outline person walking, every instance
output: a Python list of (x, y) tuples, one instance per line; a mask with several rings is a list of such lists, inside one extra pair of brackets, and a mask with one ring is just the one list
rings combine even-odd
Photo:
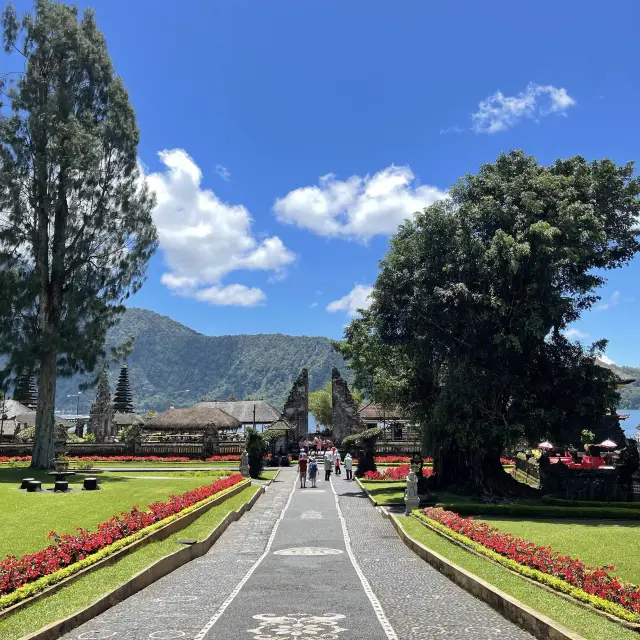
[(331, 472), (332, 466), (332, 461), (330, 455), (325, 455), (324, 459), (325, 481), (329, 481), (330, 479)]
[(352, 457), (350, 453), (347, 453), (344, 459), (344, 463), (346, 474), (346, 480), (350, 481), (351, 479), (352, 481), (352, 471), (353, 461)]
[(309, 469), (308, 473), (312, 488), (316, 488), (316, 481), (318, 469), (316, 460), (313, 456), (309, 463)]
[(300, 479), (300, 484), (301, 488), (306, 488), (306, 478), (308, 467), (308, 461), (304, 452), (300, 457), (298, 464), (298, 467)]
[(341, 474), (341, 457), (339, 452), (337, 448), (334, 447), (333, 450), (332, 458), (335, 469), (336, 476), (340, 476)]

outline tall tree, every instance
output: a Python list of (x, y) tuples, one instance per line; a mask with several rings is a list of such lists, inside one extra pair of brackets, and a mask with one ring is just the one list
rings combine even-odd
[(588, 162), (579, 156), (545, 167), (521, 152), (512, 152), (481, 168), (477, 175), (466, 177), (450, 190), (449, 197), (429, 207), (402, 226), (392, 240), (375, 285), (370, 310), (347, 329), (345, 355), (350, 358), (358, 379), (375, 380), (376, 370), (402, 380), (396, 396), (425, 429), (427, 449), (434, 457), (437, 482), (442, 486), (461, 485), (470, 491), (508, 491), (508, 478), (498, 463), (502, 450), (524, 438), (532, 440), (544, 435), (565, 438), (600, 419), (616, 404), (615, 377), (594, 361), (606, 342), (600, 341), (588, 348), (570, 342), (561, 332), (597, 301), (596, 288), (605, 283), (604, 270), (624, 266), (639, 249), (636, 224), (640, 210), (640, 183), (631, 164), (617, 166), (609, 160)]
[(0, 313), (0, 352), (10, 355), (2, 379), (27, 368), (38, 372), (39, 393), (32, 467), (48, 467), (53, 456), (55, 375), (67, 376), (77, 372), (93, 371), (105, 355), (105, 330), (116, 324), (126, 298), (141, 287), (147, 264), (156, 246), (156, 231), (150, 214), (154, 203), (138, 168), (137, 150), (139, 135), (134, 112), (121, 79), (115, 74), (102, 33), (97, 28), (93, 11), (88, 9), (80, 17), (76, 8), (48, 0), (35, 0), (33, 12), (19, 18), (11, 4), (3, 12), (4, 46), (25, 68), (8, 76), (13, 79), (5, 89), (8, 110), (0, 116), (0, 280), (4, 300)]
[(114, 395), (114, 399), (113, 403), (115, 411), (119, 413), (134, 413), (133, 398), (128, 372), (128, 368), (126, 364), (122, 364)]
[(327, 428), (331, 428), (333, 415), (332, 412), (332, 403), (331, 382), (327, 382), (322, 388), (314, 392), (309, 393), (308, 402), (309, 406), (309, 410), (315, 419), (316, 423)]

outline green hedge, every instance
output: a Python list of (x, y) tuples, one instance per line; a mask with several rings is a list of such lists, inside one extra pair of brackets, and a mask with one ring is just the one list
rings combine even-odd
[(585, 518), (608, 519), (640, 520), (640, 509), (632, 509), (605, 507), (581, 507), (543, 505), (455, 503), (453, 504), (437, 504), (437, 506), (461, 515), (487, 515), (511, 517), (550, 518)]
[(547, 495), (542, 497), (542, 501), (547, 504), (552, 505), (566, 507), (600, 507), (622, 509), (640, 509), (640, 502), (616, 502), (594, 501), (566, 500)]

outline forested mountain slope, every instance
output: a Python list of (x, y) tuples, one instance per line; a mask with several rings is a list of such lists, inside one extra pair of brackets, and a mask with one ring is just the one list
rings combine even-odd
[[(309, 367), (310, 390), (316, 390), (331, 378), (331, 370), (334, 365), (344, 372), (345, 366), (341, 356), (333, 352), (328, 338), (292, 336), (278, 334), (215, 336), (202, 335), (169, 318), (144, 309), (131, 308), (127, 310), (119, 325), (110, 332), (108, 344), (119, 344), (131, 336), (136, 337), (132, 353), (127, 362), (137, 411), (150, 409), (163, 410), (172, 404), (176, 406), (193, 404), (205, 397), (209, 399), (226, 399), (232, 395), (238, 398), (264, 398), (278, 407), (282, 406), (293, 381), (303, 366)], [(77, 376), (70, 379), (58, 378), (57, 408), (75, 412), (76, 397), (66, 398), (76, 392), (81, 378)], [(90, 389), (80, 397), (80, 413), (87, 411), (96, 391)], [(109, 373), (112, 393), (114, 389), (119, 367), (114, 365)]]

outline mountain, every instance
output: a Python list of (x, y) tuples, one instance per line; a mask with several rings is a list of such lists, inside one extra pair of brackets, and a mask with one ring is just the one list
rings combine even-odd
[[(331, 378), (332, 367), (336, 366), (349, 377), (342, 357), (332, 350), (329, 340), (325, 337), (287, 336), (282, 334), (205, 336), (169, 318), (145, 309), (131, 308), (126, 311), (117, 327), (113, 328), (108, 335), (108, 345), (119, 344), (135, 335), (133, 350), (127, 361), (136, 411), (163, 410), (171, 405), (184, 406), (191, 405), (203, 399), (226, 399), (233, 395), (239, 399), (264, 399), (281, 408), (293, 383), (303, 366), (309, 367), (310, 390), (317, 390)], [(56, 408), (75, 413), (77, 397), (66, 397), (77, 393), (79, 385), (89, 377), (58, 378)], [(80, 396), (79, 413), (87, 413), (95, 395), (95, 389), (89, 389)], [(120, 366), (113, 365), (109, 372), (110, 387), (113, 394)]]
[(625, 366), (620, 366), (612, 364), (606, 366), (613, 371), (624, 381), (633, 380), (633, 381), (619, 389), (620, 397), (620, 401), (618, 409), (623, 410), (635, 410), (640, 409), (640, 368)]

